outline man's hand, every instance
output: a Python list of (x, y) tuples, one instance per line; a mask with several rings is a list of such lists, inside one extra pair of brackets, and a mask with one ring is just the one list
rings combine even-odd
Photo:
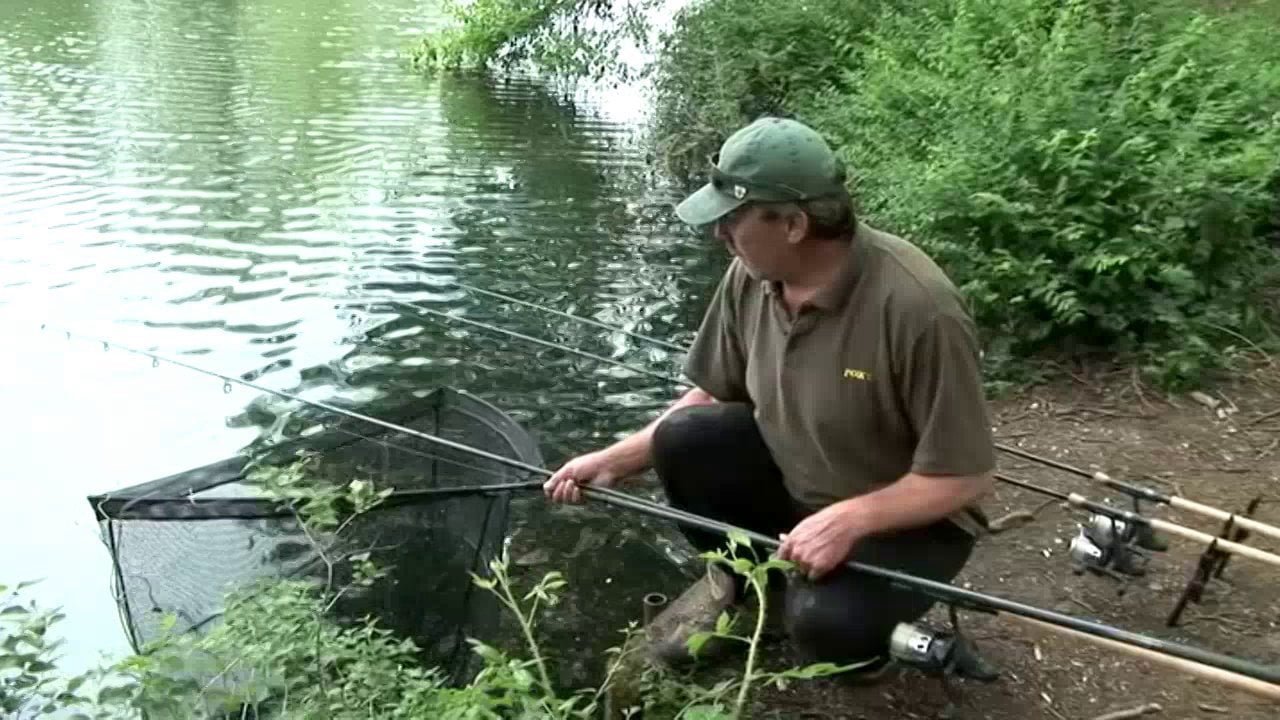
[(580, 503), (582, 498), (579, 484), (587, 484), (602, 487), (611, 487), (619, 478), (619, 474), (613, 469), (612, 464), (604, 451), (597, 451), (574, 458), (559, 468), (543, 486), (545, 495), (554, 502), (569, 503)]
[(858, 516), (847, 503), (835, 503), (809, 516), (796, 525), (790, 532), (782, 536), (783, 541), (778, 552), (779, 558), (793, 562), (812, 580), (817, 580), (845, 561), (852, 551), (855, 544), (867, 534), (858, 521)]

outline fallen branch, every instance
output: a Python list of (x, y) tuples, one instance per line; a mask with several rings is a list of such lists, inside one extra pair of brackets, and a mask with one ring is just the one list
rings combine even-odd
[(1026, 525), (1035, 519), (1038, 514), (1045, 508), (1058, 502), (1055, 498), (1042, 503), (1032, 510), (1016, 510), (988, 522), (989, 533), (995, 534)]
[(993, 534), (997, 534), (1004, 531), (1027, 524), (1034, 520), (1035, 516), (1032, 512), (1025, 510), (1016, 510), (993, 520), (988, 523), (988, 530)]
[(1162, 712), (1162, 706), (1156, 703), (1149, 703), (1124, 710), (1116, 711), (1097, 716), (1092, 720), (1128, 720), (1152, 713)]
[(1045, 701), (1044, 707), (1057, 718), (1060, 720), (1068, 720), (1060, 712), (1053, 707), (1050, 697), (1042, 692), (1041, 696)]
[(1260, 423), (1274, 417), (1280, 416), (1280, 408), (1266, 413), (1258, 417), (1252, 419), (1245, 425), (1252, 425)]
[(1074, 596), (1069, 596), (1069, 600), (1080, 606), (1091, 613), (1097, 615), (1098, 611), (1090, 605), (1084, 601)]

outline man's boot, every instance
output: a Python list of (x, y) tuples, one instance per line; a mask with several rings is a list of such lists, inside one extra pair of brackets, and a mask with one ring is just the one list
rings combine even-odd
[(688, 646), (689, 639), (697, 633), (714, 631), (719, 615), (733, 606), (736, 601), (733, 578), (724, 570), (715, 565), (709, 565), (706, 573), (671, 603), (644, 628), (649, 653), (654, 660), (673, 667), (719, 656), (735, 642), (715, 637), (708, 639), (694, 656)]

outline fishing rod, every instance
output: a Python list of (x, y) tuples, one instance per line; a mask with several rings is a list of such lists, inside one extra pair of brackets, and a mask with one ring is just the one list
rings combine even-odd
[[(587, 351), (532, 336), (466, 317), (429, 308), (422, 307), (397, 300), (388, 299), (373, 301), (399, 307), (419, 316), (431, 316), (462, 323), (553, 349), (571, 353), (626, 369), (632, 372), (679, 384), (672, 376), (629, 364), (618, 360)], [(368, 309), (371, 303), (367, 300), (354, 304)]]
[(453, 285), (470, 292), (521, 305), (576, 321), (591, 325), (610, 332), (619, 332), (678, 353), (687, 351), (687, 349), (660, 339), (627, 330), (592, 319), (534, 303), (508, 295), (480, 288), (454, 280)]
[[(885, 579), (899, 587), (922, 592), (952, 605), (989, 613), (1008, 613), (1024, 623), (1112, 648), (1146, 660), (1220, 682), (1263, 698), (1280, 702), (1280, 668), (1175, 642), (1147, 636), (1100, 623), (881, 567), (851, 560), (843, 565), (856, 572)], [(153, 363), (165, 362), (199, 373), (385, 428), (542, 477), (554, 475), (547, 469), (316, 400), (310, 400), (152, 352), (101, 339), (64, 331), (68, 337), (80, 337), (152, 359)], [(776, 550), (782, 543), (759, 533), (650, 501), (612, 489), (585, 486), (580, 489), (586, 498), (724, 535), (740, 534), (761, 545)], [(523, 486), (532, 489), (537, 484), (530, 482)]]
[(1136, 500), (1145, 500), (1226, 522), (1238, 528), (1280, 540), (1280, 528), (1254, 519), (1174, 495), (1167, 495), (1150, 488), (1113, 479), (1104, 472), (1090, 472), (1066, 463), (1032, 453), (1013, 446), (996, 443), (997, 449), (1010, 454), (1087, 479), (1095, 481), (1132, 497)]
[[(1280, 527), (1264, 523), (1249, 517), (1177, 496), (1166, 495), (1153, 489), (1116, 480), (1102, 472), (1091, 473), (1073, 466), (1001, 443), (995, 443), (996, 449), (1098, 482), (1138, 500), (1145, 500), (1165, 505), (1228, 523), (1241, 530), (1252, 531), (1280, 540)], [(675, 376), (637, 368), (618, 360), (593, 354), (565, 345), (548, 341), (436, 311), (427, 312), (479, 325), (487, 329), (563, 351), (580, 355), (657, 378), (674, 385), (688, 384)], [(455, 283), (460, 287), (573, 320), (624, 333), (670, 348), (677, 346), (646, 336), (633, 333), (584, 317), (520, 299)]]
[(1075, 506), (1112, 519), (1116, 535), (1129, 540), (1136, 530), (1143, 527), (1181, 537), (1223, 551), (1251, 558), (1280, 568), (1280, 556), (1246, 545), (1228, 540), (1184, 526), (1157, 518), (1148, 517), (1093, 501), (1077, 493), (1064, 493), (1010, 477), (998, 472), (993, 475), (999, 481), (1067, 502)]
[[(1021, 623), (1117, 650), (1139, 658), (1219, 682), (1273, 701), (1280, 701), (1280, 669), (1210, 652), (1175, 642), (1163, 640), (988, 594), (849, 559), (842, 564), (849, 569), (884, 579), (902, 589), (919, 591), (946, 603), (976, 611), (994, 614), (1008, 613)], [(738, 533), (763, 546), (775, 550), (781, 545), (780, 541), (758, 533), (608, 488), (580, 486), (584, 496), (695, 528), (728, 536)]]

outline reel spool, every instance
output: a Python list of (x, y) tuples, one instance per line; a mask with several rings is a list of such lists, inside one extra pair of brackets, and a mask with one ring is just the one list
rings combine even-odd
[(997, 680), (1000, 674), (978, 655), (975, 646), (961, 633), (954, 607), (950, 611), (953, 631), (934, 630), (923, 624), (911, 623), (899, 623), (892, 632), (889, 643), (889, 654), (902, 664), (945, 679), (949, 676), (957, 676), (987, 682)]
[(948, 700), (948, 706), (940, 713), (939, 717), (955, 717), (957, 708), (963, 704), (958, 691), (950, 679), (957, 677), (972, 679), (986, 683), (995, 682), (1000, 674), (978, 655), (975, 647), (961, 632), (955, 607), (949, 606), (949, 614), (954, 630), (950, 632), (933, 630), (922, 624), (898, 623), (891, 634), (889, 644), (889, 656), (900, 664), (915, 668), (938, 679)]
[(1136, 534), (1133, 526), (1121, 520), (1099, 514), (1093, 514), (1082, 527), (1090, 540), (1101, 546), (1109, 546), (1117, 542), (1124, 543), (1129, 543), (1133, 541)]
[(890, 654), (896, 659), (904, 664), (929, 672), (941, 672), (945, 669), (954, 649), (954, 644), (951, 639), (939, 636), (925, 628), (909, 623), (898, 623), (890, 637)]
[(1070, 541), (1068, 553), (1077, 575), (1087, 571), (1108, 576), (1123, 582), (1118, 593), (1123, 594), (1126, 589), (1124, 585), (1130, 578), (1144, 576), (1149, 557), (1138, 549), (1139, 527), (1102, 514), (1094, 514), (1084, 523), (1078, 525), (1078, 534)]

